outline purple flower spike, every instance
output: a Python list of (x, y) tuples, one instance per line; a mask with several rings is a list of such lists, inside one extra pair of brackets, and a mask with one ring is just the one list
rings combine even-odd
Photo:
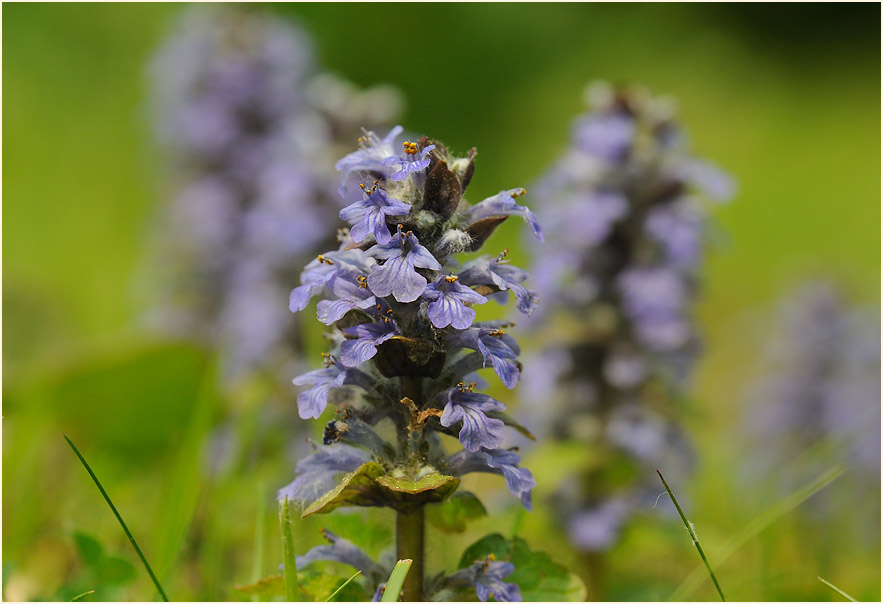
[(475, 588), (480, 601), (485, 602), (491, 597), (500, 602), (522, 602), (520, 587), (516, 584), (502, 581), (514, 572), (515, 568), (511, 562), (496, 561), (489, 557), (483, 560), (478, 560), (473, 564), (459, 571), (450, 577), (451, 582), (462, 584), (472, 584)]
[(406, 141), (402, 144), (404, 148), (402, 156), (394, 155), (386, 158), (383, 163), (388, 166), (395, 165), (401, 165), (401, 169), (393, 174), (392, 178), (397, 181), (402, 180), (412, 173), (422, 171), (430, 164), (430, 159), (427, 157), (430, 152), (435, 149), (436, 145), (429, 145), (419, 152), (417, 143)]
[(492, 197), (486, 199), (472, 207), (469, 211), (470, 220), (467, 226), (473, 224), (479, 220), (490, 216), (513, 215), (522, 216), (530, 227), (532, 232), (539, 241), (543, 241), (543, 233), (536, 216), (526, 207), (520, 206), (515, 202), (516, 198), (526, 193), (525, 188), (505, 190)]
[(318, 418), (327, 406), (330, 392), (333, 388), (339, 388), (343, 386), (355, 386), (362, 389), (369, 388), (372, 384), (372, 379), (366, 374), (356, 369), (343, 367), (337, 358), (329, 354), (323, 353), (324, 367), (294, 378), (293, 383), (297, 385), (314, 385), (311, 389), (300, 393), (297, 399), (299, 414), (302, 419)]
[(471, 326), (476, 316), (476, 312), (465, 304), (481, 304), (486, 303), (487, 299), (470, 288), (460, 284), (456, 276), (450, 275), (441, 278), (437, 281), (429, 284), (423, 294), (426, 299), (435, 300), (428, 305), (428, 315), (433, 325), (440, 329), (451, 325), (457, 329), (462, 330)]
[(574, 142), (576, 147), (587, 154), (605, 159), (612, 162), (618, 161), (626, 155), (633, 141), (636, 129), (634, 120), (626, 115), (620, 114), (612, 114), (604, 115), (592, 114), (580, 119), (575, 125)]
[(481, 354), (485, 365), (490, 361), (496, 373), (506, 387), (510, 389), (514, 388), (520, 376), (520, 371), (515, 361), (520, 351), (518, 344), (513, 338), (500, 329), (485, 327), (474, 327), (455, 334), (449, 338), (449, 342), (455, 345), (473, 349)]
[(385, 159), (394, 154), (393, 140), (404, 130), (401, 126), (396, 126), (381, 141), (374, 132), (367, 132), (360, 140), (360, 149), (349, 154), (337, 162), (335, 168), (341, 172), (341, 180), (337, 193), (348, 202), (358, 201), (361, 197), (361, 191), (358, 186), (364, 175), (373, 174), (385, 177), (391, 176), (393, 170), (384, 163)]
[(376, 304), (376, 298), (367, 287), (365, 277), (353, 269), (341, 269), (328, 280), (326, 286), (337, 299), (333, 300), (321, 300), (317, 305), (317, 318), (326, 325), (330, 325), (339, 320), (349, 311), (353, 309), (367, 310)]
[(454, 475), (460, 476), (473, 472), (480, 472), (501, 474), (505, 477), (507, 487), (513, 495), (521, 499), (522, 503), (526, 509), (531, 510), (531, 491), (536, 485), (536, 481), (529, 469), (517, 467), (521, 460), (520, 456), (513, 451), (506, 449), (483, 449), (477, 452), (460, 451), (447, 459), (447, 471)]
[(536, 485), (536, 481), (529, 469), (517, 467), (521, 460), (520, 456), (513, 451), (504, 449), (485, 450), (488, 466), (498, 469), (503, 473), (507, 487), (513, 495), (520, 498), (525, 508), (530, 510), (532, 506), (530, 496), (532, 490)]
[(332, 357), (326, 355), (326, 366), (309, 372), (293, 379), (294, 385), (314, 385), (311, 389), (300, 393), (297, 400), (299, 415), (302, 419), (318, 418), (327, 406), (329, 393), (332, 388), (343, 386), (346, 378), (346, 371), (334, 361)]
[(398, 302), (412, 302), (420, 297), (426, 288), (427, 280), (415, 271), (416, 267), (441, 271), (441, 265), (429, 251), (421, 245), (411, 231), (403, 232), (400, 224), (397, 233), (389, 243), (372, 247), (366, 254), (386, 261), (383, 265), (368, 276), (367, 283), (372, 292), (379, 297), (393, 296)]
[(493, 449), (498, 447), (502, 444), (504, 429), (504, 423), (499, 419), (487, 417), (486, 412), (505, 410), (505, 405), (487, 395), (473, 392), (470, 387), (455, 387), (447, 391), (447, 403), (440, 421), (443, 426), (447, 427), (462, 420), (463, 424), (459, 434), (459, 440), (466, 449), (473, 452), (479, 451), (482, 447)]
[(410, 213), (411, 207), (408, 203), (389, 198), (383, 189), (378, 189), (376, 185), (368, 190), (363, 183), (361, 187), (367, 198), (341, 209), (339, 214), (340, 218), (353, 225), (349, 233), (356, 243), (360, 243), (373, 235), (378, 244), (387, 244), (392, 238), (386, 222), (386, 216), (406, 216)]
[(506, 583), (502, 580), (512, 574), (515, 569), (511, 562), (491, 561), (482, 564), (483, 570), (478, 575), (474, 584), (479, 598), (482, 602), (486, 602), (492, 595), (497, 602), (521, 602), (521, 595), (519, 586), (513, 583)]
[(379, 323), (372, 323), (360, 324), (344, 330), (344, 334), (351, 336), (356, 336), (356, 339), (348, 339), (341, 343), (341, 362), (348, 367), (355, 367), (375, 356), (377, 352), (377, 346), (386, 341), (398, 333), (393, 321), (386, 320)]
[(516, 298), (516, 308), (521, 312), (527, 315), (532, 314), (539, 302), (537, 294), (527, 289), (520, 284), (529, 277), (527, 272), (510, 264), (504, 259), (507, 253), (505, 251), (495, 258), (485, 257), (474, 260), (465, 265), (459, 276), (461, 282), (465, 285), (493, 285), (503, 291), (510, 290)]
[(300, 276), (302, 285), (291, 291), (289, 308), (293, 312), (298, 312), (306, 308), (312, 298), (325, 288), (326, 284), (333, 280), (341, 270), (357, 271), (360, 275), (370, 273), (373, 261), (360, 250), (339, 250), (321, 254), (308, 264)]

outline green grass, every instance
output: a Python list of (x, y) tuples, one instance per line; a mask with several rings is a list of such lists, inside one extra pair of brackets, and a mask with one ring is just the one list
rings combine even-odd
[[(165, 603), (169, 601), (163, 589), (146, 559), (141, 549), (107, 493), (99, 480), (75, 444), (65, 435), (63, 435), (68, 444), (74, 452), (79, 460), (90, 476), (113, 513), (136, 552), (138, 556), (160, 595)], [(82, 596), (77, 596), (77, 600)]]
[(412, 563), (412, 559), (398, 560), (392, 571), (388, 580), (381, 599), (382, 602), (397, 602)]
[[(800, 19), (807, 6), (795, 7), (787, 22), (756, 19), (760, 9), (733, 5), (326, 5), (297, 3), (269, 7), (310, 27), (324, 65), (363, 84), (386, 81), (403, 87), (409, 103), (404, 125), (450, 142), (459, 151), (478, 146), (477, 171), (467, 194), (472, 201), (514, 186), (528, 186), (527, 205), (544, 203), (531, 195), (530, 183), (567, 144), (569, 122), (581, 106), (581, 87), (594, 78), (641, 82), (676, 97), (693, 147), (731, 172), (741, 187), (737, 200), (714, 211), (724, 236), (704, 272), (699, 317), (706, 345), (690, 398), (695, 401), (687, 426), (697, 442), (698, 471), (678, 490), (732, 599), (813, 600), (839, 597), (814, 577), (824, 576), (864, 600), (880, 599), (880, 525), (858, 526), (857, 507), (879, 517), (879, 493), (868, 495), (846, 477), (839, 478), (831, 513), (821, 522), (801, 505), (824, 480), (783, 499), (775, 484), (734, 485), (732, 476), (745, 454), (736, 430), (762, 338), (754, 320), (794, 282), (817, 273), (839, 277), (856, 301), (879, 303), (880, 129), (879, 31), (869, 39), (854, 28), (833, 28), (828, 18)], [(128, 556), (129, 541), (95, 496), (58, 432), (66, 432), (83, 447), (138, 534), (149, 534), (155, 569), (170, 593), (183, 600), (226, 600), (264, 564), (284, 559), (275, 509), (254, 497), (292, 480), (297, 419), (293, 390), (243, 401), (214, 394), (205, 350), (157, 341), (137, 326), (154, 293), (142, 265), (150, 220), (162, 199), (157, 171), (164, 159), (150, 151), (144, 66), (180, 5), (107, 5), (9, 4), (4, 6), (3, 356), (3, 596), (10, 600), (66, 600), (93, 588), (109, 599), (144, 600), (156, 587), (141, 573), (105, 593), (71, 541), (74, 530), (94, 535), (111, 558)], [(635, 519), (608, 560), (607, 597), (626, 600), (715, 597), (704, 567), (683, 544), (683, 529), (649, 517)], [(541, 505), (527, 515), (503, 496), (503, 478), (468, 476), (463, 487), (488, 495), (489, 515), (458, 536), (429, 535), (429, 569), (453, 568), (463, 547), (501, 526), (572, 563), (578, 559)], [(344, 529), (390, 524), (383, 510), (364, 510), (356, 523), (330, 517), (297, 521), (297, 554), (321, 542), (317, 527), (337, 521)], [(237, 427), (231, 468), (210, 474), (210, 438), (231, 423)], [(524, 226), (511, 219), (491, 242), (518, 263), (527, 258), (518, 245)], [(539, 479), (537, 503), (554, 489), (547, 481), (567, 474), (555, 458), (533, 465), (528, 466)], [(373, 556), (392, 544), (389, 534), (365, 529)], [(834, 449), (813, 460), (823, 469), (844, 462)], [(501, 388), (494, 394), (515, 408), (516, 395)], [(320, 325), (310, 325), (311, 346), (318, 350)], [(394, 33), (393, 47), (373, 40)]]
[(661, 472), (657, 469), (657, 473), (674, 505), (690, 536), (692, 543), (696, 548), (720, 597), (721, 601), (727, 601), (716, 576), (711, 567), (701, 546), (693, 524), (689, 522), (686, 516), (669, 485), (665, 480)]

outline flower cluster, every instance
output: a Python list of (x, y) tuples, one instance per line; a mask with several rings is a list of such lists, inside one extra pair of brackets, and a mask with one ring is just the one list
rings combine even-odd
[[(720, 171), (686, 153), (683, 137), (666, 103), (636, 90), (619, 91), (599, 84), (589, 90), (591, 109), (575, 121), (571, 146), (535, 187), (545, 202), (541, 216), (551, 243), (536, 250), (537, 288), (544, 301), (541, 311), (546, 343), (553, 342), (537, 359), (531, 359), (525, 379), (526, 402), (543, 408), (535, 413), (548, 420), (547, 430), (558, 440), (584, 442), (606, 461), (586, 469), (566, 484), (555, 499), (569, 536), (577, 547), (587, 551), (602, 551), (615, 543), (623, 523), (643, 498), (659, 491), (652, 469), (689, 463), (689, 447), (673, 418), (673, 408), (699, 350), (691, 309), (697, 288), (696, 275), (703, 262), (707, 213), (702, 198), (723, 201), (732, 194), (732, 183)], [(554, 413), (549, 412), (550, 396), (560, 405)]]
[[(477, 250), (510, 214), (523, 217), (539, 239), (543, 235), (533, 213), (517, 201), (525, 189), (505, 190), (472, 206), (462, 195), (473, 176), (475, 151), (464, 158), (454, 157), (441, 144), (424, 139), (397, 142), (403, 128), (397, 127), (382, 138), (369, 131), (360, 139), (360, 148), (338, 161), (340, 196), (349, 203), (339, 214), (350, 227), (339, 232), (339, 248), (317, 256), (300, 275), (301, 285), (290, 293), (290, 310), (300, 312), (318, 295), (317, 319), (333, 328), (333, 350), (323, 354), (324, 366), (294, 379), (295, 385), (308, 386), (296, 399), (301, 418), (319, 418), (329, 404), (337, 407), (336, 417), (326, 426), (323, 445), (297, 465), (297, 479), (279, 494), (304, 505), (307, 514), (343, 505), (387, 506), (406, 516), (447, 498), (456, 488), (462, 475), (476, 471), (502, 475), (509, 490), (528, 508), (535, 480), (514, 449), (504, 448), (504, 426), (511, 423), (504, 403), (478, 391), (479, 370), (490, 368), (507, 388), (513, 388), (520, 377), (519, 346), (507, 331), (510, 323), (476, 321), (475, 306), (513, 294), (517, 308), (527, 315), (534, 310), (538, 297), (522, 285), (528, 274), (506, 262), (506, 253), (479, 257), (461, 265), (453, 255)], [(468, 571), (482, 601), (492, 592), (497, 599), (518, 597), (518, 587), (501, 581), (512, 570), (492, 562)], [(463, 449), (451, 455), (442, 446), (444, 434), (459, 440)]]
[[(774, 478), (790, 491), (827, 469), (818, 463), (820, 447), (830, 447), (848, 466), (854, 479), (873, 492), (880, 492), (880, 308), (850, 307), (836, 286), (826, 280), (806, 283), (782, 304), (763, 361), (765, 376), (750, 389), (745, 425), (749, 441), (755, 454), (746, 456), (746, 467), (753, 482), (760, 477)], [(840, 483), (837, 492), (852, 488)]]
[(393, 119), (398, 103), (391, 102), (388, 88), (361, 92), (329, 75), (314, 76), (311, 42), (306, 35), (289, 23), (256, 13), (218, 7), (197, 6), (186, 10), (151, 65), (155, 131), (168, 159), (171, 204), (163, 221), (158, 266), (168, 267), (158, 317), (160, 325), (176, 333), (195, 334), (221, 344), (226, 375), (232, 383), (261, 367), (290, 363), (296, 349), (298, 327), (278, 301), (285, 298), (296, 266), (327, 238), (325, 234), (336, 219), (336, 175), (328, 166), (337, 152), (338, 138), (352, 136), (357, 121), (382, 125)]

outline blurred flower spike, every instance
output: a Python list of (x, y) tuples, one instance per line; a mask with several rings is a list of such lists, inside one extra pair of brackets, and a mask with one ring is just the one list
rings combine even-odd
[[(552, 499), (571, 542), (583, 551), (602, 551), (614, 546), (629, 515), (659, 494), (654, 468), (686, 470), (691, 464), (691, 449), (677, 421), (677, 407), (700, 349), (692, 312), (709, 237), (707, 202), (723, 202), (734, 193), (733, 182), (717, 168), (688, 154), (670, 102), (637, 89), (619, 89), (599, 83), (588, 88), (589, 110), (574, 121), (570, 147), (532, 189), (545, 201), (539, 212), (550, 243), (537, 247), (533, 270), (544, 303), (530, 320), (532, 325), (542, 324), (547, 348), (526, 364), (524, 398), (528, 404), (543, 403), (530, 412), (545, 434), (562, 441), (582, 442), (610, 462), (577, 472), (567, 480)], [(630, 468), (628, 481), (616, 475), (624, 468)]]

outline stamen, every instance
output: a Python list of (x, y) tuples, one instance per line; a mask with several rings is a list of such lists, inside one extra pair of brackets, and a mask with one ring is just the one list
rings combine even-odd
[(445, 281), (449, 283), (453, 283), (457, 281), (458, 277), (455, 275), (450, 275), (445, 277)]
[(476, 382), (472, 381), (468, 386), (461, 382), (458, 383), (457, 388), (462, 392), (472, 392), (476, 385)]
[(403, 144), (405, 154), (410, 155), (415, 155), (419, 152), (417, 144), (414, 142), (409, 141), (405, 141)]
[(513, 198), (517, 198), (522, 196), (526, 194), (526, 189), (522, 188), (518, 191), (516, 191), (511, 194), (512, 199)]
[(500, 329), (496, 329), (498, 330), (491, 331), (488, 335), (495, 337), (500, 337), (506, 334), (505, 333), (504, 331)]
[(321, 264), (333, 265), (333, 261), (330, 260), (325, 257), (321, 254), (320, 253), (317, 257), (318, 262), (323, 263)]

